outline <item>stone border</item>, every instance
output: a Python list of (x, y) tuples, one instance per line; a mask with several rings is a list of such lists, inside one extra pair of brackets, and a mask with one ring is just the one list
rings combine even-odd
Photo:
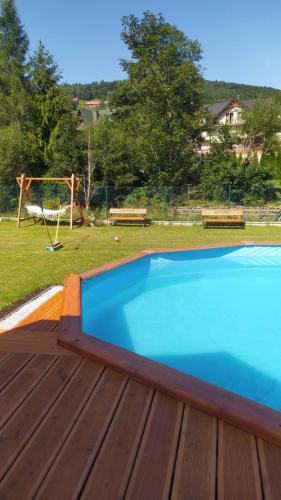
[(63, 286), (55, 285), (50, 287), (46, 290), (40, 293), (26, 302), (22, 305), (16, 308), (1, 319), (0, 320), (0, 330), (7, 330), (17, 327), (15, 326), (30, 314), (36, 309), (59, 291), (63, 289)]

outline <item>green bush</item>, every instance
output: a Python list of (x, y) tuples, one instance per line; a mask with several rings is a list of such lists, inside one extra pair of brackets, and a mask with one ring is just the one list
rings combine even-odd
[(6, 185), (2, 183), (0, 185), (0, 214), (4, 214), (3, 213), (12, 211), (16, 209), (18, 202), (18, 197), (17, 190), (16, 186)]
[(165, 202), (165, 194), (164, 189), (157, 190), (152, 188), (146, 187), (140, 187), (133, 189), (131, 193), (127, 195), (124, 201), (124, 207), (135, 207), (139, 208), (141, 207), (145, 208), (149, 206), (150, 207), (161, 207)]
[(220, 163), (215, 162), (213, 163), (207, 158), (201, 179), (201, 187), (203, 195), (210, 201), (223, 202), (227, 202), (230, 196), (231, 202), (246, 204), (263, 204), (277, 199), (277, 192), (275, 187), (269, 182), (273, 175), (266, 166), (253, 163), (247, 166), (244, 166), (237, 162), (236, 158), (232, 155), (226, 160)]

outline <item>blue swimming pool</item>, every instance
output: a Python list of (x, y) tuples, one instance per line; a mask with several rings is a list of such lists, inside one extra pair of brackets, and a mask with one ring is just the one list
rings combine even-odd
[(281, 246), (242, 246), (214, 249), (186, 251), (154, 254), (88, 279), (82, 281), (82, 328), (84, 332), (211, 383), (277, 410), (281, 410)]

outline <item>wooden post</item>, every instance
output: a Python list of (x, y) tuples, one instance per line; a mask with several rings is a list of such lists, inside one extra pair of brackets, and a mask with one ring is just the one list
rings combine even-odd
[(79, 191), (80, 179), (77, 180), (77, 177), (75, 180), (75, 202), (79, 211), (81, 219), (81, 222), (83, 225), (84, 221), (84, 215), (83, 210), (80, 203), (79, 196)]
[(18, 208), (17, 223), (17, 229), (19, 229), (20, 225), (21, 213), (21, 209), (22, 203), (23, 193), (25, 178), (25, 174), (23, 174), (21, 175), (20, 186), (20, 192)]
[(71, 176), (71, 200), (70, 223), (70, 228), (72, 231), (73, 227), (73, 212), (74, 194), (74, 190), (75, 176), (73, 173)]

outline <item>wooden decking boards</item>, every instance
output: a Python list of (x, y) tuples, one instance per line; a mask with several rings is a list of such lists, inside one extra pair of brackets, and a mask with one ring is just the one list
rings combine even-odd
[[(59, 320), (58, 313), (45, 311), (47, 324), (33, 315), (30, 330), (28, 322), (19, 328), (0, 336), (0, 500), (45, 499), (92, 499), (99, 500), (218, 499), (237, 500), (265, 499), (279, 500), (281, 489), (281, 448), (193, 408), (186, 404), (99, 363), (74, 354), (56, 345), (54, 329)], [(38, 320), (39, 330), (34, 327)], [(19, 342), (21, 350), (15, 349)]]

